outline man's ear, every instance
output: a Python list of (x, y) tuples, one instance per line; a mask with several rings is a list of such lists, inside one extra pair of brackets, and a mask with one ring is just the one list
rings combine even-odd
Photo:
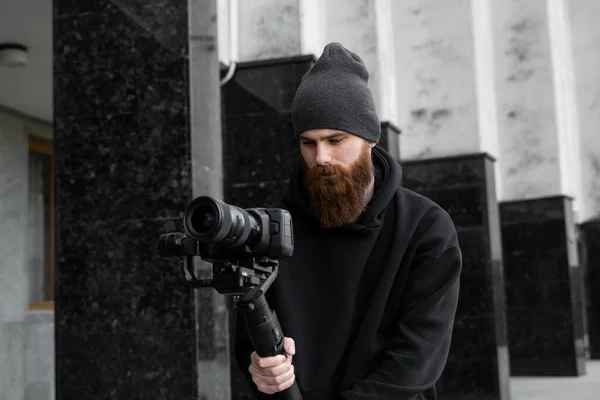
[(369, 146), (371, 149), (377, 145), (377, 143), (375, 142), (369, 142)]

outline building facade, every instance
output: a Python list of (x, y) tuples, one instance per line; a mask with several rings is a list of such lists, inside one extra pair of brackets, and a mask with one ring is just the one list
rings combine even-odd
[[(176, 262), (158, 258), (155, 244), (159, 234), (179, 229), (183, 210), (196, 195), (211, 195), (242, 207), (267, 206), (285, 186), (297, 149), (292, 132), (290, 110), (295, 88), (328, 42), (338, 41), (361, 56), (366, 63), (383, 128), (382, 146), (397, 158), (404, 168), (404, 185), (433, 199), (450, 213), (457, 227), (465, 261), (450, 359), (438, 386), (441, 400), (467, 398), (510, 400), (510, 376), (580, 376), (586, 374), (586, 360), (600, 357), (600, 207), (600, 54), (596, 50), (600, 7), (584, 0), (447, 0), (441, 3), (412, 0), (312, 0), (110, 1), (78, 2), (55, 0), (52, 9), (25, 9), (16, 2), (0, 12), (0, 27), (29, 15), (47, 19), (46, 31), (27, 39), (31, 59), (23, 74), (14, 68), (0, 70), (0, 399), (163, 398), (245, 399), (250, 391), (233, 361), (231, 340), (235, 325), (227, 298), (210, 290), (184, 290)], [(31, 80), (45, 64), (53, 73), (23, 96), (18, 87)], [(16, 23), (0, 30), (0, 43), (19, 40)]]

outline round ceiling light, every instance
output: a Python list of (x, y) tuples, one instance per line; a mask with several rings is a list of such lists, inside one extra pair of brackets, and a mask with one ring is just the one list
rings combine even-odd
[(27, 48), (23, 45), (12, 43), (2, 43), (0, 46), (0, 65), (2, 66), (14, 68), (27, 66), (28, 61), (28, 55)]

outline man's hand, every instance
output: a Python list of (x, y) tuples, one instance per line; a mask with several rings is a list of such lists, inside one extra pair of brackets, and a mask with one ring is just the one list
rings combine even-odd
[(292, 364), (292, 357), (295, 353), (295, 344), (292, 338), (284, 337), (284, 351), (288, 356), (287, 358), (283, 355), (262, 358), (258, 356), (256, 352), (251, 353), (251, 364), (249, 368), (253, 380), (260, 392), (267, 394), (273, 394), (287, 389), (292, 386), (295, 380), (294, 367)]

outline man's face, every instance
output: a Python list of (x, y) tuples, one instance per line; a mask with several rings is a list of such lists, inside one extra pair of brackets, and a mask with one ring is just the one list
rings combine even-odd
[(349, 167), (358, 159), (366, 142), (371, 149), (375, 144), (370, 143), (359, 137), (345, 132), (328, 129), (315, 129), (301, 133), (299, 137), (302, 155), (307, 166), (310, 168), (317, 166), (338, 165)]
[(373, 178), (373, 167), (371, 159), (371, 150), (375, 143), (368, 142), (357, 136), (339, 131), (327, 129), (317, 129), (304, 132), (299, 137), (303, 161), (303, 172), (304, 182), (309, 193), (311, 204), (324, 228), (333, 228), (343, 226), (354, 222), (362, 212), (365, 204), (365, 192)]

